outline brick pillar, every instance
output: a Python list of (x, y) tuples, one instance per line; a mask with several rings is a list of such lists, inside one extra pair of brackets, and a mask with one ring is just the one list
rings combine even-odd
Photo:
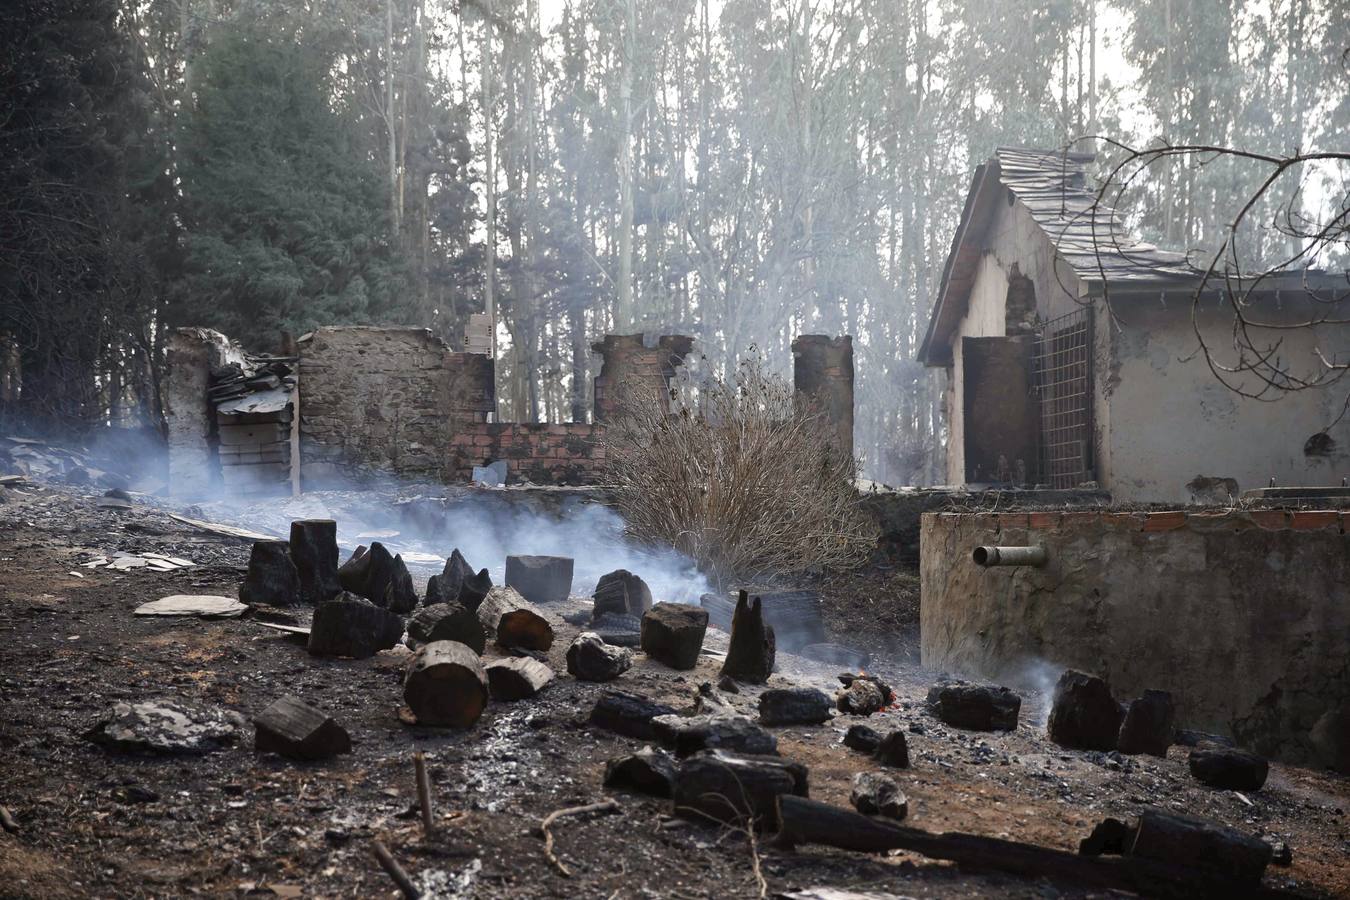
[(242, 351), (220, 332), (202, 328), (177, 328), (170, 334), (166, 354), (166, 371), (162, 388), (162, 403), (167, 426), (169, 483), (169, 493), (174, 497), (203, 498), (221, 489), (220, 467), (214, 444), (214, 411), (208, 399), (212, 370), (229, 363), (243, 361)]
[(448, 373), (448, 403), (451, 437), (461, 426), (487, 423), (489, 415), (496, 409), (495, 386), (495, 364), (493, 359), (487, 355), (474, 352), (446, 352), (444, 365)]
[(593, 344), (591, 348), (603, 358), (601, 370), (594, 380), (595, 402), (595, 418), (597, 422), (618, 417), (626, 404), (632, 402), (656, 402), (664, 412), (670, 409), (669, 383), (678, 367), (692, 350), (693, 338), (680, 335), (661, 336), (654, 347), (646, 347), (642, 334), (630, 335), (606, 335), (603, 341)]
[(822, 410), (834, 433), (834, 440), (839, 449), (853, 458), (854, 382), (852, 336), (800, 335), (792, 343), (794, 362), (794, 391)]

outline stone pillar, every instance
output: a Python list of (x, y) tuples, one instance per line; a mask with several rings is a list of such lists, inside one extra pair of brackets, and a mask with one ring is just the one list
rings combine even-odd
[(851, 459), (853, 455), (854, 383), (852, 336), (799, 335), (792, 343), (794, 362), (794, 385), (796, 394), (817, 406), (823, 413), (833, 432), (836, 446)]
[(460, 427), (489, 422), (489, 415), (496, 410), (495, 385), (495, 362), (491, 357), (475, 352), (448, 352), (445, 356), (445, 367), (448, 371), (449, 391), (450, 429), (451, 437)]
[(594, 380), (595, 402), (595, 420), (599, 422), (618, 417), (628, 403), (657, 403), (664, 413), (670, 410), (669, 384), (677, 369), (692, 350), (693, 338), (680, 335), (661, 336), (654, 346), (647, 346), (642, 334), (630, 335), (606, 335), (603, 341), (593, 344), (591, 348), (603, 358), (601, 370)]
[(220, 489), (221, 482), (219, 462), (214, 443), (214, 413), (208, 397), (212, 371), (230, 362), (242, 362), (243, 352), (221, 333), (206, 328), (179, 328), (170, 333), (166, 356), (166, 372), (162, 388), (162, 403), (167, 425), (169, 492), (174, 497), (196, 498), (210, 496)]

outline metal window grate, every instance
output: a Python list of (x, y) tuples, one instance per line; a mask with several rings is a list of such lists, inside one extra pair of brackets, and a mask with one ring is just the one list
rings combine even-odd
[(1054, 488), (1072, 488), (1092, 479), (1092, 402), (1091, 369), (1092, 327), (1091, 308), (1085, 308), (1044, 323), (1037, 332), (1034, 371), (1040, 410), (1040, 481)]

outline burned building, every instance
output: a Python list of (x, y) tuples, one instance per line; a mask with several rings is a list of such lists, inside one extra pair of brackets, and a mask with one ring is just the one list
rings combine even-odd
[[(1241, 396), (1221, 383), (1198, 350), (1198, 335), (1214, 348), (1233, 346), (1234, 314), (1221, 276), (1211, 280), (1193, 307), (1204, 274), (1183, 257), (1131, 237), (1111, 210), (1100, 205), (1084, 171), (1093, 156), (1052, 151), (1001, 149), (975, 172), (919, 356), (924, 364), (947, 370), (947, 480), (956, 485), (1037, 485), (1067, 489), (1094, 482), (1118, 501), (1175, 502), (1226, 498), (1275, 481), (1281, 485), (1338, 484), (1350, 465), (1350, 418), (1339, 415), (1345, 393), (1319, 389), (1281, 392), (1274, 403)], [(1281, 358), (1316, 367), (1319, 357), (1344, 364), (1350, 351), (1350, 323), (1332, 320), (1317, 327), (1285, 327), (1325, 318), (1325, 298), (1346, 294), (1345, 277), (1291, 272), (1266, 279), (1243, 295), (1260, 321), (1277, 327)]]

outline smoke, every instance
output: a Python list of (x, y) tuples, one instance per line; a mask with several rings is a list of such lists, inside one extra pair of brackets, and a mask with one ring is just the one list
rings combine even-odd
[(1052, 705), (1055, 685), (1065, 668), (1038, 657), (1025, 657), (1015, 663), (1011, 664), (1000, 673), (1000, 681), (1023, 693), (1022, 715), (1027, 720), (1041, 727), (1046, 725)]
[(574, 558), (573, 595), (590, 595), (601, 576), (622, 567), (644, 578), (657, 602), (698, 603), (700, 595), (713, 589), (688, 558), (669, 548), (640, 546), (625, 536), (623, 519), (607, 506), (575, 493), (439, 489), (430, 495), (416, 493), (415, 487), (384, 491), (322, 491), (246, 503), (224, 498), (197, 506), (206, 519), (286, 536), (292, 519), (334, 518), (344, 559), (358, 545), (379, 541), (393, 553), (401, 554), (419, 585), (440, 570), (453, 548), (458, 548), (474, 568), (488, 567), (495, 584), (503, 584), (507, 555), (554, 555)]

